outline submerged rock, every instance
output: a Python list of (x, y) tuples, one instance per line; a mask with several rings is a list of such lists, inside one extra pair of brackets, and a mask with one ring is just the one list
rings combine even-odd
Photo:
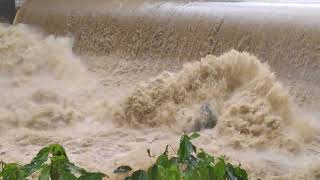
[(211, 129), (215, 127), (217, 123), (218, 120), (216, 114), (212, 109), (209, 103), (206, 103), (202, 105), (200, 109), (200, 116), (195, 120), (192, 129), (189, 131), (199, 131), (203, 129)]
[(201, 114), (203, 121), (203, 127), (206, 129), (210, 129), (215, 127), (217, 123), (217, 118), (216, 114), (212, 111), (209, 103), (205, 103), (205, 104), (201, 106)]

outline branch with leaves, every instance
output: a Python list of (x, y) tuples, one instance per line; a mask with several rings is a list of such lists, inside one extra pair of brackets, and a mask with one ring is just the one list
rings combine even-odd
[[(141, 170), (135, 171), (129, 176), (124, 179), (127, 180), (247, 180), (248, 178), (247, 172), (241, 168), (241, 165), (235, 166), (230, 163), (228, 163), (226, 157), (220, 157), (216, 159), (211, 155), (207, 153), (201, 149), (198, 153), (196, 147), (192, 144), (191, 140), (198, 138), (200, 135), (197, 133), (193, 133), (191, 136), (185, 135), (181, 136), (180, 145), (178, 151), (174, 157), (169, 158), (168, 153), (168, 145), (166, 149), (163, 154), (158, 157), (156, 161), (147, 171)], [(114, 171), (115, 174), (122, 174), (130, 172), (132, 168), (128, 166), (121, 166)], [(155, 157), (151, 155), (150, 150), (149, 149), (148, 153), (150, 157)]]
[[(200, 136), (197, 132), (190, 135), (182, 135), (179, 148), (177, 152), (169, 145), (167, 145), (165, 151), (158, 157), (156, 161), (147, 171), (143, 170), (138, 170), (133, 172), (124, 179), (127, 180), (247, 180), (248, 178), (247, 172), (239, 165), (235, 166), (228, 162), (227, 161), (226, 157), (215, 158), (201, 149), (198, 152), (196, 146), (193, 145), (192, 140), (197, 138)], [(38, 176), (38, 180), (101, 180), (108, 177), (107, 175), (99, 172), (90, 172), (70, 162), (65, 150), (60, 144), (54, 144), (41, 149), (29, 164), (23, 166), (15, 163), (5, 163), (0, 160), (0, 179), (5, 180), (27, 180), (31, 175), (35, 174)], [(123, 175), (129, 174), (132, 170), (132, 168), (128, 166), (119, 166), (113, 173)], [(169, 146), (173, 149), (175, 156), (169, 158)], [(155, 157), (149, 150), (147, 150), (149, 157)]]
[(55, 180), (102, 180), (106, 175), (102, 173), (89, 172), (84, 169), (77, 166), (70, 162), (65, 150), (62, 146), (57, 144), (53, 144), (40, 150), (36, 156), (32, 160), (29, 164), (22, 166), (18, 164), (12, 163), (8, 163), (1, 162), (0, 179), (7, 180), (27, 180), (27, 176), (28, 177), (35, 173), (39, 173), (38, 180), (50, 180), (48, 179)]

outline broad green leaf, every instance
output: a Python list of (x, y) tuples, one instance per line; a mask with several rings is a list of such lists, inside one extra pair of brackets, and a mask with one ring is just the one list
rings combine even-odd
[(64, 156), (54, 156), (52, 157), (51, 158), (51, 165), (52, 165), (51, 167), (59, 169), (61, 168), (65, 168), (67, 165), (67, 163), (69, 163), (68, 159)]
[(53, 180), (77, 180), (77, 177), (71, 173), (66, 171), (63, 171), (60, 175), (58, 179), (50, 179)]
[(133, 169), (129, 166), (122, 166), (118, 167), (115, 171), (114, 169), (113, 173), (118, 174), (126, 173), (132, 170)]
[(178, 151), (178, 155), (179, 159), (183, 162), (186, 162), (189, 158), (190, 155), (194, 152), (194, 148), (193, 145), (190, 140), (190, 137), (186, 135), (183, 135), (180, 141), (180, 145)]
[(64, 156), (68, 159), (65, 149), (60, 145), (58, 144), (54, 144), (50, 145), (50, 154), (51, 152), (53, 156)]
[(164, 167), (168, 167), (169, 165), (169, 161), (167, 155), (162, 154), (162, 155), (159, 156), (156, 162), (157, 165), (160, 165)]
[(235, 173), (238, 179), (241, 180), (248, 180), (248, 175), (246, 171), (239, 166), (235, 168)]
[(40, 174), (38, 178), (38, 180), (49, 180), (50, 174), (50, 169), (49, 165), (46, 164), (42, 166)]
[(246, 171), (240, 168), (240, 166), (234, 167), (232, 164), (228, 163), (226, 167), (227, 173), (227, 179), (232, 180), (246, 180), (248, 179), (248, 175)]
[(219, 162), (215, 164), (213, 168), (210, 168), (209, 175), (211, 180), (212, 179), (219, 180), (223, 180), (225, 179), (226, 171), (226, 167), (225, 163), (223, 159), (219, 159), (221, 160)]
[(199, 163), (209, 165), (211, 165), (211, 163), (214, 163), (214, 157), (209, 154), (208, 154), (202, 150), (200, 150), (202, 151), (198, 153), (197, 156)]
[(25, 165), (23, 168), (26, 173), (26, 176), (28, 176), (35, 172), (39, 170), (44, 163), (48, 160), (48, 157), (50, 149), (49, 147), (44, 147), (46, 148), (41, 149), (36, 156), (36, 157), (33, 158), (30, 164)]
[(148, 180), (166, 180), (167, 173), (166, 172), (165, 168), (160, 165), (154, 164), (150, 169), (149, 167), (147, 174)]
[(167, 169), (164, 167), (160, 165), (158, 167), (159, 175), (159, 179), (164, 180), (170, 179), (169, 178), (169, 173), (168, 169)]
[(201, 175), (199, 171), (197, 170), (193, 170), (191, 171), (190, 171), (187, 175), (185, 179), (188, 180), (201, 180)]
[(191, 141), (192, 140), (195, 139), (201, 136), (200, 135), (200, 134), (196, 132), (194, 133), (190, 136)]
[(5, 164), (3, 169), (0, 174), (0, 177), (4, 178), (2, 179), (5, 180), (26, 180), (25, 173), (20, 165), (13, 163), (8, 163), (10, 164)]
[(209, 171), (210, 165), (204, 161), (200, 162), (195, 166), (195, 168), (199, 173), (201, 177), (201, 180), (207, 180), (211, 179), (209, 177)]
[(181, 180), (181, 177), (182, 175), (179, 168), (176, 164), (171, 164), (169, 168), (168, 170), (167, 168), (168, 174), (168, 180)]
[(105, 177), (106, 177), (108, 176), (102, 173), (87, 173), (83, 175), (78, 178), (78, 180), (101, 180)]
[(229, 163), (228, 162), (226, 166), (227, 178), (229, 180), (237, 180), (237, 179), (233, 165), (232, 165)]
[(50, 175), (51, 180), (61, 180), (59, 179), (63, 177), (61, 176), (66, 176), (71, 178), (67, 172), (71, 173), (69, 172), (71, 171), (67, 169), (67, 165), (65, 165), (69, 162), (68, 159), (64, 156), (55, 156), (51, 157)]
[(146, 172), (142, 170), (137, 170), (139, 171), (136, 171), (132, 174), (131, 179), (132, 180), (148, 180), (147, 173)]
[(155, 164), (149, 168), (147, 172), (147, 176), (149, 180), (156, 180), (160, 179), (157, 177), (159, 177), (158, 166)]
[(172, 157), (169, 161), (170, 164), (173, 165), (178, 165), (179, 159), (176, 157)]
[[(191, 141), (200, 136), (198, 133), (194, 133), (189, 136), (187, 135), (183, 135), (180, 141), (180, 145), (177, 153), (178, 157), (168, 157), (168, 149), (169, 145), (166, 146), (166, 149), (163, 154), (158, 157), (155, 163), (149, 168), (147, 172), (142, 170), (135, 171), (132, 175), (125, 178), (125, 180), (248, 180), (248, 175), (246, 171), (239, 166), (234, 166), (227, 162), (227, 158), (225, 156), (218, 158), (217, 163), (215, 163), (213, 156), (202, 150), (197, 154), (197, 147), (193, 145)], [(26, 180), (26, 177), (37, 171), (41, 170), (39, 174), (38, 180), (102, 180), (103, 178), (108, 176), (102, 173), (88, 172), (84, 169), (70, 162), (64, 148), (58, 144), (54, 144), (40, 150), (35, 158), (31, 162), (31, 163), (24, 166), (21, 166), (17, 164), (6, 164), (0, 161), (0, 180)], [(119, 166), (113, 173), (127, 173), (133, 169), (128, 166)], [(46, 164), (49, 158), (50, 155), (50, 164)], [(150, 150), (148, 150), (148, 154), (151, 158)], [(75, 176), (81, 176), (78, 178)]]
[(87, 174), (87, 171), (86, 170), (82, 168), (77, 166), (74, 164), (70, 162), (66, 162), (66, 170), (67, 168), (70, 172), (82, 175), (85, 174)]

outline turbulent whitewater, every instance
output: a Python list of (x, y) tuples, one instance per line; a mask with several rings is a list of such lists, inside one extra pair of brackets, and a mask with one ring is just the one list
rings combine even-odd
[(94, 170), (98, 170), (111, 174), (113, 169), (120, 165), (126, 164), (139, 168), (146, 168), (151, 162), (145, 151), (149, 147), (154, 153), (160, 153), (165, 145), (170, 144), (176, 147), (179, 136), (184, 132), (189, 132), (193, 130), (197, 121), (201, 121), (201, 107), (206, 103), (217, 118), (216, 128), (201, 128), (201, 138), (195, 142), (198, 146), (218, 155), (227, 155), (235, 162), (241, 162), (244, 167), (249, 169), (252, 178), (317, 179), (320, 175), (319, 152), (319, 130), (316, 116), (308, 116), (297, 108), (287, 89), (277, 78), (267, 63), (263, 63), (252, 54), (232, 50), (220, 56), (207, 55), (200, 60), (195, 60), (181, 66), (165, 60), (159, 61), (158, 68), (154, 68), (155, 61), (144, 61), (130, 60), (113, 57), (80, 56), (73, 54), (73, 39), (69, 37), (61, 37), (46, 35), (40, 30), (21, 24), (13, 26), (0, 25), (0, 113), (0, 160), (27, 163), (41, 147), (51, 143), (60, 143), (66, 147), (72, 160), (81, 166)]
[(0, 47), (1, 60), (0, 64), (1, 102), (1, 113), (0, 118), (2, 131), (9, 128), (26, 127), (33, 129), (43, 129), (54, 128), (68, 124), (81, 118), (81, 112), (77, 111), (75, 107), (78, 106), (77, 102), (80, 98), (75, 94), (89, 88), (91, 84), (84, 66), (80, 63), (79, 59), (72, 52), (72, 40), (69, 38), (56, 38), (52, 36), (44, 37), (40, 31), (33, 30), (23, 25), (12, 27), (0, 27), (1, 44)]
[[(275, 75), (270, 72), (268, 65), (262, 63), (255, 57), (247, 53), (240, 53), (236, 51), (231, 51), (221, 56), (217, 57), (210, 55), (205, 57), (199, 62), (188, 63), (177, 73), (164, 73), (146, 85), (138, 88), (127, 98), (121, 106), (122, 111), (114, 113), (118, 122), (124, 121), (134, 125), (145, 125), (154, 126), (169, 125), (177, 128), (181, 125), (190, 132), (196, 121), (201, 119), (194, 111), (200, 111), (200, 106), (197, 105), (208, 103), (213, 107), (217, 114), (219, 120), (218, 125), (218, 136), (224, 137), (235, 146), (240, 148), (244, 147), (246, 148), (251, 147), (261, 149), (270, 148), (279, 148), (286, 149), (290, 151), (297, 151), (300, 147), (300, 142), (312, 140), (314, 130), (305, 120), (303, 123), (299, 114), (295, 113), (287, 92), (276, 79)], [(292, 139), (289, 132), (293, 130)]]

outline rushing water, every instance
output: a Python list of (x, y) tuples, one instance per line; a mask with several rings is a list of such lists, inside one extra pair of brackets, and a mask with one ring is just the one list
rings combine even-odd
[[(42, 26), (46, 32), (62, 35), (59, 36), (49, 35), (33, 26), (20, 24), (12, 26), (0, 25), (0, 160), (27, 163), (41, 147), (51, 143), (60, 143), (67, 148), (71, 161), (89, 169), (102, 171), (111, 175), (114, 168), (125, 164), (137, 168), (146, 168), (152, 163), (145, 150), (149, 148), (156, 154), (160, 154), (168, 143), (176, 149), (181, 133), (201, 129), (201, 137), (195, 141), (196, 145), (216, 155), (226, 155), (235, 163), (239, 162), (250, 171), (250, 178), (277, 179), (318, 179), (320, 175), (320, 160), (319, 115), (317, 109), (320, 105), (318, 86), (320, 72), (319, 57), (317, 53), (318, 31), (308, 25), (302, 29), (279, 25), (280, 21), (275, 24), (251, 24), (243, 28), (245, 20), (238, 23), (225, 19), (215, 18), (212, 27), (208, 19), (199, 16), (195, 19), (189, 19), (189, 24), (178, 19), (165, 17), (159, 21), (149, 22), (153, 17), (132, 19), (129, 23), (124, 16), (118, 19), (109, 14), (96, 16), (71, 13), (65, 22), (63, 13), (57, 13), (56, 19), (52, 19), (52, 24), (47, 24), (46, 17), (33, 16), (27, 6), (21, 13), (20, 21)], [(208, 128), (203, 125), (203, 107), (209, 108), (217, 119), (216, 127)], [(198, 28), (193, 29), (191, 24), (198, 24)], [(73, 39), (64, 31), (72, 32)], [(61, 22), (60, 26), (55, 26), (55, 22)], [(286, 35), (273, 32), (278, 30)], [(53, 17), (50, 11), (48, 17)], [(230, 46), (238, 50), (231, 50)]]

